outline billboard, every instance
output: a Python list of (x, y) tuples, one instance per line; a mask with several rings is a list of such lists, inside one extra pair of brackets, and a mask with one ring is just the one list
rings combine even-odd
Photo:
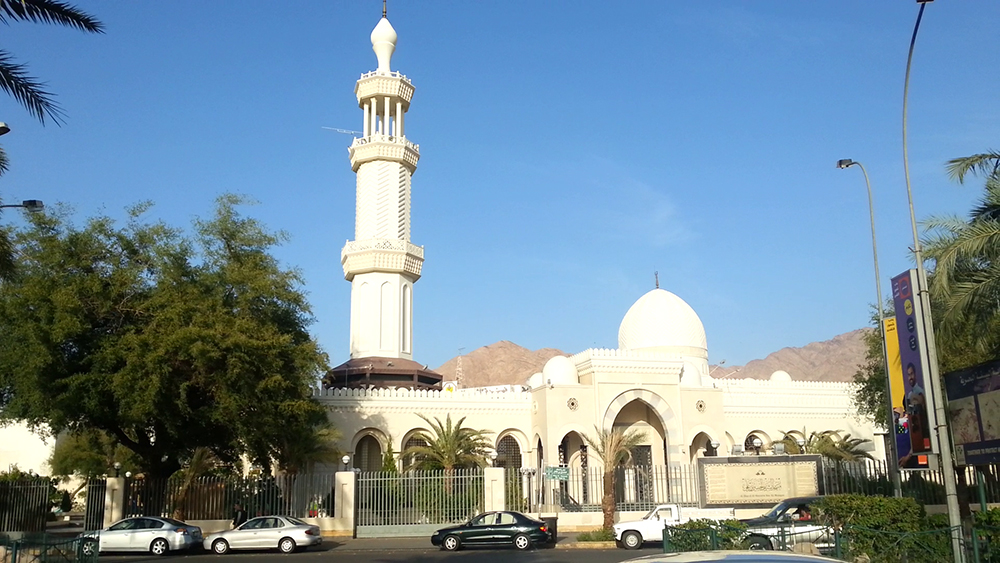
[(949, 424), (955, 444), (956, 462), (960, 465), (986, 465), (1000, 462), (1000, 360), (994, 360), (977, 366), (948, 373), (944, 377), (948, 407)]
[[(917, 271), (912, 269), (892, 278), (892, 292), (895, 310), (895, 328), (899, 357), (899, 371), (895, 375), (891, 370), (895, 362), (890, 360), (890, 377), (902, 379), (902, 396), (898, 406), (894, 398), (893, 405), (897, 428), (896, 441), (899, 464), (901, 468), (913, 469), (927, 466), (927, 454), (936, 453), (937, 442), (933, 435), (935, 427), (933, 398), (925, 382), (927, 361), (925, 329), (919, 295)], [(894, 390), (900, 386), (891, 383), (890, 388)], [(898, 433), (901, 426), (906, 431), (902, 434)]]

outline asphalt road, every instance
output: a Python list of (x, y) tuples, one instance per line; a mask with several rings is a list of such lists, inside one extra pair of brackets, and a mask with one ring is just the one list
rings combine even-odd
[(164, 557), (158, 557), (147, 554), (116, 555), (102, 554), (100, 560), (105, 563), (314, 563), (323, 563), (334, 560), (338, 563), (393, 563), (397, 562), (418, 563), (575, 563), (617, 563), (639, 556), (661, 553), (662, 549), (655, 547), (632, 551), (620, 549), (555, 549), (549, 548), (535, 549), (522, 552), (512, 549), (471, 548), (452, 553), (442, 551), (429, 545), (425, 548), (399, 548), (388, 543), (383, 548), (367, 545), (362, 548), (355, 547), (351, 542), (339, 543), (332, 541), (319, 547), (292, 554), (282, 554), (275, 551), (241, 552), (220, 556), (205, 552), (198, 552), (187, 554), (171, 554)]

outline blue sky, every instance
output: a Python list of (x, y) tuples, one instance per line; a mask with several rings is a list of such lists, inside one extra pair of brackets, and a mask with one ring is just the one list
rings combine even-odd
[[(591, 347), (617, 347), (617, 327), (631, 304), (654, 285), (653, 276), (696, 309), (706, 328), (711, 362), (738, 365), (783, 348), (823, 340), (866, 325), (875, 294), (867, 197), (860, 169), (836, 170), (835, 161), (848, 157), (866, 165), (873, 185), (883, 282), (912, 265), (908, 249), (912, 244), (901, 150), (901, 107), (906, 54), (919, 5), (909, 0), (634, 2), (424, 2), (390, 1), (389, 18), (400, 37), (392, 67), (410, 77), (417, 89), (406, 123), (408, 138), (420, 144), (422, 157), (413, 182), (412, 241), (426, 248), (423, 275), (415, 290), (415, 360), (436, 367), (459, 353), (505, 339), (531, 349), (553, 347), (572, 353)], [(379, 0), (272, 2), (179, 0), (170, 2), (87, 1), (77, 4), (107, 24), (104, 36), (18, 21), (3, 29), (2, 45), (54, 91), (68, 116), (65, 126), (41, 126), (10, 98), (0, 95), (0, 118), (13, 128), (2, 140), (12, 168), (0, 181), (0, 195), (7, 203), (29, 198), (72, 205), (80, 219), (100, 213), (122, 218), (125, 206), (147, 199), (156, 202), (149, 216), (181, 227), (210, 212), (216, 195), (228, 191), (249, 195), (261, 203), (243, 211), (292, 236), (276, 253), (285, 265), (301, 268), (317, 322), (311, 328), (335, 365), (347, 359), (350, 284), (343, 279), (339, 250), (353, 236), (355, 184), (346, 153), (351, 137), (321, 128), (361, 129), (363, 120), (352, 90), (357, 77), (377, 66), (368, 36), (382, 13)], [(947, 159), (1000, 147), (1000, 76), (988, 69), (1000, 49), (1000, 3), (989, 0), (938, 0), (925, 9), (910, 83), (910, 166), (917, 217), (966, 212), (981, 192), (981, 180), (958, 186), (943, 171)]]

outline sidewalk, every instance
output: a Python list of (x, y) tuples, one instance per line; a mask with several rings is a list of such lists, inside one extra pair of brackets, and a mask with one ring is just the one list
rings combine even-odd
[[(324, 539), (324, 546), (330, 547), (332, 551), (349, 552), (419, 550), (424, 551), (441, 549), (431, 545), (429, 537), (381, 538), (367, 538), (332, 537)], [(560, 549), (617, 549), (615, 542), (577, 542), (577, 534), (571, 533), (560, 537), (553, 548)], [(550, 544), (545, 546), (537, 546), (541, 549), (550, 549), (554, 546)]]

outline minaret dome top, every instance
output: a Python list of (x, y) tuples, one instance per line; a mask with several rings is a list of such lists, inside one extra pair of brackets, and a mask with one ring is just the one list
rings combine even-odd
[(378, 61), (377, 73), (389, 73), (391, 57), (395, 49), (397, 38), (397, 34), (386, 17), (382, 17), (371, 33), (371, 42)]

